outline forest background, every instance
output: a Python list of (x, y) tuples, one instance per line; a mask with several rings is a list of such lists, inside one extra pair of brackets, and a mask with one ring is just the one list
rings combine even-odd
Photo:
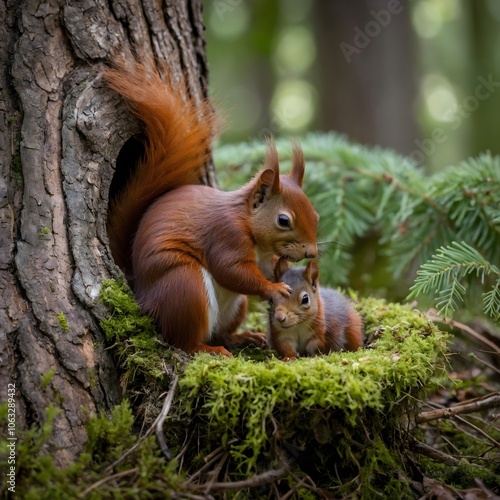
[[(59, 497), (53, 491), (116, 498), (115, 486), (131, 493), (172, 489), (189, 495), (242, 487), (261, 487), (263, 478), (272, 492), (287, 487), (287, 496), (302, 488), (317, 493), (322, 486), (352, 493), (403, 487), (425, 494), (429, 476), (451, 487), (477, 488), (478, 463), (483, 465), (486, 488), (498, 488), (498, 424), (500, 284), (500, 160), (496, 135), (500, 103), (499, 4), (491, 0), (335, 1), (244, 2), (239, 0), (205, 1), (203, 23), (197, 18), (199, 3), (165, 2), (165, 15), (181, 49), (167, 51), (172, 61), (193, 62), (196, 85), (206, 86), (203, 43), (199, 36), (205, 23), (210, 67), (209, 88), (227, 123), (214, 153), (218, 184), (226, 190), (244, 184), (262, 161), (267, 135), (276, 135), (282, 168), (290, 164), (290, 135), (299, 138), (307, 159), (305, 189), (320, 214), (321, 282), (358, 291), (368, 334), (368, 349), (388, 336), (393, 341), (388, 352), (333, 353), (349, 411), (345, 447), (315, 446), (338, 440), (338, 423), (323, 412), (323, 396), (334, 394), (311, 379), (319, 399), (316, 416), (301, 412), (297, 420), (287, 405), (275, 407), (277, 381), (284, 381), (282, 394), (289, 394), (288, 376), (301, 378), (323, 372), (306, 367), (323, 363), (320, 357), (301, 360), (295, 364), (220, 360), (201, 356), (189, 363), (191, 378), (177, 366), (180, 354), (166, 350), (123, 288), (115, 289), (105, 278), (116, 275), (104, 232), (110, 181), (121, 141), (138, 130), (95, 79), (90, 65), (66, 62), (70, 85), (60, 85), (64, 78), (54, 69), (49, 103), (58, 103), (37, 137), (24, 127), (38, 119), (48, 91), (31, 77), (33, 32), (39, 29), (34, 45), (46, 48), (44, 76), (55, 62), (67, 60), (52, 53), (69, 41), (82, 52), (64, 51), (65, 57), (111, 60), (114, 50), (111, 41), (102, 53), (99, 25), (120, 48), (128, 35), (158, 43), (156, 2), (143, 1), (120, 13), (123, 30), (106, 3), (88, 11), (83, 4), (55, 2), (54, 11), (38, 11), (38, 5), (23, 3), (22, 17), (9, 17), (12, 38), (27, 42), (11, 44), (15, 58), (5, 51), (5, 63), (24, 61), (5, 74), (18, 86), (24, 117), (18, 122), (17, 101), (9, 104), (6, 125), (13, 146), (3, 150), (9, 180), (4, 211), (16, 222), (6, 230), (4, 311), (9, 335), (0, 338), (8, 362), (1, 368), (5, 381), (16, 380), (16, 424), (20, 437), (15, 459), (18, 489), (28, 498)], [(332, 463), (350, 460), (345, 476), (323, 471), (272, 469), (283, 443), (281, 429), (302, 437), (305, 428), (313, 446), (304, 447), (303, 464), (313, 463), (308, 452), (340, 453)], [(391, 389), (380, 396), (395, 412), (379, 411), (375, 420), (370, 406), (352, 409), (349, 405), (361, 384), (344, 385), (345, 374), (365, 374), (381, 368), (380, 387)], [(178, 461), (166, 461), (151, 434), (164, 396), (175, 395), (176, 373), (183, 373), (166, 428), (168, 442)], [(230, 374), (211, 380), (206, 376), (228, 367), (240, 374), (259, 365), (264, 376), (256, 387), (245, 382), (220, 394), (215, 384), (243, 380)], [(431, 380), (437, 365), (425, 346), (442, 355), (440, 338), (430, 320), (444, 330), (453, 330), (445, 365), (450, 378)], [(272, 398), (261, 412), (228, 404), (230, 394), (242, 402)], [(396, 302), (412, 301), (425, 315), (396, 306), (373, 305), (377, 295)], [(414, 454), (433, 460), (415, 469), (413, 460), (400, 466), (409, 446)], [(270, 432), (260, 433), (254, 457), (240, 453), (259, 428)], [(227, 428), (250, 432), (227, 442), (216, 432)], [(408, 411), (416, 423), (410, 441), (400, 413)], [(139, 425), (129, 405), (149, 429), (139, 439), (131, 430)], [(192, 435), (193, 425), (200, 437), (188, 452), (182, 437)], [(252, 461), (246, 475), (231, 460), (243, 457)], [(481, 416), (445, 418), (454, 413), (481, 412)], [(51, 190), (36, 180), (44, 175), (51, 177)], [(235, 414), (243, 417), (238, 426), (226, 424)], [(77, 461), (64, 471), (58, 466), (77, 456)], [(52, 293), (41, 294), (49, 275)], [(131, 397), (120, 406), (121, 388)], [(49, 29), (54, 18), (58, 44)], [(62, 200), (69, 216), (59, 218)], [(454, 313), (451, 327), (442, 317)], [(396, 431), (383, 443), (388, 427)], [(200, 461), (212, 456), (209, 469)], [(361, 437), (348, 437), (354, 427)], [(192, 33), (183, 25), (193, 21)]]
[[(491, 0), (472, 1), (444, 0), (332, 2), (292, 1), (274, 3), (233, 1), (206, 3), (204, 13), (210, 69), (210, 90), (227, 123), (219, 144), (247, 141), (272, 135), (280, 137), (303, 136), (307, 132), (335, 131), (350, 141), (372, 147), (371, 151), (388, 148), (410, 160), (431, 185), (429, 177), (443, 171), (452, 176), (451, 169), (465, 160), (488, 152), (494, 155), (499, 154), (498, 121), (500, 114), (500, 53), (494, 49), (500, 44), (500, 4)], [(328, 267), (335, 258), (343, 267), (342, 252), (353, 256), (340, 272), (326, 271), (332, 285), (348, 285), (365, 294), (378, 294), (394, 300), (405, 300), (418, 268), (441, 246), (449, 245), (456, 236), (449, 234), (429, 244), (417, 260), (396, 264), (399, 272), (389, 274), (391, 251), (373, 251), (385, 237), (374, 233), (372, 221), (367, 223), (368, 231), (360, 231), (352, 240), (339, 238), (342, 231), (328, 231), (329, 246), (323, 246), (323, 267)], [(250, 169), (227, 170), (244, 153), (241, 148), (233, 156), (222, 153), (218, 175), (222, 188), (234, 188), (246, 180)], [(480, 310), (481, 300), (467, 303), (472, 309)], [(431, 237), (430, 230), (419, 235), (421, 241)], [(363, 193), (354, 191), (361, 206)], [(325, 216), (334, 217), (336, 212), (332, 209)], [(395, 167), (401, 174), (405, 167)]]
[(350, 2), (319, 2), (295, 0), (276, 2), (232, 0), (206, 3), (204, 7), (211, 91), (225, 111), (228, 125), (222, 137), (223, 142), (247, 140), (271, 132), (278, 134), (296, 134), (311, 130), (334, 130), (348, 135), (353, 141), (390, 148), (411, 158), (431, 173), (488, 150), (495, 154), (500, 152), (498, 137), (498, 117), (500, 113), (500, 92), (496, 92), (498, 83), (485, 95), (474, 97), (478, 84), (490, 75), (494, 82), (500, 79), (500, 28), (500, 4), (492, 0), (415, 0), (406, 2), (381, 0)]

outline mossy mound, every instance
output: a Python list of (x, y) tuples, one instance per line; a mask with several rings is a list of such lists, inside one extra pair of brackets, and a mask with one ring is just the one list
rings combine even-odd
[(393, 482), (394, 471), (404, 465), (399, 454), (404, 453), (406, 428), (424, 391), (431, 385), (437, 369), (441, 370), (445, 343), (445, 336), (420, 313), (407, 307), (373, 299), (359, 301), (359, 310), (364, 319), (369, 343), (367, 348), (354, 352), (343, 352), (285, 363), (268, 354), (268, 359), (261, 361), (252, 360), (252, 351), (243, 351), (232, 359), (199, 354), (186, 366), (180, 381), (176, 415), (171, 416), (171, 423), (182, 438), (177, 424), (194, 423), (197, 437), (189, 446), (191, 473), (203, 465), (203, 458), (222, 445), (227, 447), (230, 457), (226, 465), (229, 479), (240, 479), (262, 471), (283, 457), (283, 449), (297, 466), (324, 487), (345, 484), (356, 477), (355, 488), (363, 483), (363, 495), (398, 485), (400, 495), (408, 487), (403, 481)]
[(287, 463), (287, 484), (297, 484), (293, 478), (308, 476), (318, 486), (343, 495), (359, 490), (367, 498), (376, 492), (403, 497), (410, 494), (409, 481), (402, 480), (408, 448), (407, 431), (424, 393), (434, 385), (435, 377), (444, 373), (445, 335), (421, 313), (408, 307), (372, 298), (358, 300), (357, 306), (365, 324), (367, 347), (356, 352), (343, 352), (285, 363), (277, 359), (273, 352), (250, 348), (235, 352), (234, 358), (201, 354), (186, 356), (166, 347), (152, 332), (152, 325), (143, 318), (125, 286), (110, 282), (103, 287), (102, 299), (114, 312), (103, 326), (117, 353), (125, 373), (123, 378), (132, 394), (143, 393), (137, 400), (140, 414), (156, 415), (163, 399), (159, 397), (170, 385), (173, 364), (180, 379), (174, 402), (164, 427), (170, 451), (180, 459), (182, 473), (196, 477), (199, 482), (207, 481), (215, 468), (226, 481), (244, 480)]

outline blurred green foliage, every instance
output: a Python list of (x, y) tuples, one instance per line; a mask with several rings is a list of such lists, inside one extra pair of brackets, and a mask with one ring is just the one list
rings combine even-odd
[[(494, 0), (415, 0), (411, 2), (398, 2), (398, 13), (387, 26), (379, 27), (380, 31), (396, 29), (394, 20), (406, 15), (408, 21), (399, 37), (410, 37), (414, 55), (414, 67), (405, 67), (405, 53), (399, 56), (398, 64), (389, 67), (382, 58), (374, 61), (367, 50), (361, 50), (357, 58), (360, 87), (367, 91), (360, 97), (355, 87), (350, 95), (340, 96), (356, 105), (361, 100), (380, 98), (362, 79), (368, 73), (394, 71), (390, 78), (398, 79), (401, 71), (414, 71), (416, 82), (416, 95), (408, 94), (407, 108), (411, 110), (420, 129), (417, 137), (409, 137), (414, 145), (413, 159), (434, 171), (487, 151), (496, 154), (500, 152), (500, 145), (497, 139), (498, 119), (500, 113), (500, 52), (495, 49), (500, 41), (500, 3)], [(205, 3), (205, 13), (207, 48), (211, 72), (211, 90), (227, 116), (227, 127), (223, 136), (224, 143), (258, 138), (271, 133), (275, 135), (294, 134), (318, 129), (318, 112), (331, 97), (336, 82), (320, 82), (323, 73), (318, 71), (319, 60), (317, 54), (323, 40), (318, 32), (317, 15), (324, 15), (321, 5), (310, 0), (283, 0), (278, 2), (225, 0)], [(368, 25), (356, 25), (356, 19), (388, 9), (390, 3), (382, 1), (360, 2), (331, 26), (345, 25), (346, 41), (351, 43), (357, 29), (364, 30)], [(394, 112), (381, 106), (379, 127), (384, 127), (385, 117)], [(339, 64), (332, 57), (337, 75), (349, 66)], [(384, 43), (380, 35), (370, 39), (371, 46)], [(337, 45), (326, 48), (333, 54), (341, 50)], [(356, 9), (368, 11), (353, 19)], [(399, 54), (386, 50), (387, 59)], [(479, 88), (483, 80), (491, 82), (484, 88)]]

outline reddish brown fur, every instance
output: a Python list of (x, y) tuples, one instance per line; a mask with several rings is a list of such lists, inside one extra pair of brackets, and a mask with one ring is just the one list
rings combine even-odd
[(116, 263), (127, 270), (130, 258), (130, 242), (140, 219), (149, 205), (157, 198), (166, 192), (182, 185), (198, 183), (202, 173), (202, 168), (210, 156), (210, 147), (216, 131), (216, 118), (209, 100), (196, 103), (189, 99), (185, 88), (182, 84), (175, 92), (166, 85), (156, 71), (137, 62), (120, 63), (113, 69), (106, 69), (104, 76), (109, 86), (123, 96), (134, 114), (140, 118), (144, 125), (144, 131), (147, 138), (145, 156), (128, 185), (111, 207), (108, 227), (111, 249)]
[[(139, 63), (108, 70), (105, 75), (110, 86), (125, 97), (134, 113), (143, 121), (147, 138), (145, 157), (128, 186), (111, 208), (108, 229), (111, 248), (116, 261), (133, 279), (135, 295), (143, 310), (155, 318), (168, 342), (189, 352), (204, 350), (230, 355), (224, 347), (206, 345), (212, 340), (231, 341), (246, 312), (246, 298), (240, 294), (256, 295), (264, 299), (289, 294), (286, 284), (270, 282), (263, 273), (271, 264), (272, 255), (285, 255), (295, 260), (316, 255), (317, 215), (300, 187), (304, 171), (303, 155), (298, 145), (294, 145), (294, 160), (291, 176), (280, 176), (277, 152), (274, 143), (270, 143), (263, 169), (247, 184), (237, 191), (225, 192), (197, 184), (201, 169), (208, 157), (214, 126), (214, 117), (210, 103), (192, 103), (183, 86), (175, 89), (163, 82), (156, 72)], [(291, 217), (292, 227), (284, 228), (277, 225), (278, 214), (284, 212)], [(252, 342), (262, 341), (261, 337), (249, 334), (245, 337)]]
[[(275, 279), (284, 281), (293, 289), (289, 298), (280, 297), (271, 306), (269, 317), (270, 326), (269, 333), (269, 343), (280, 355), (285, 360), (294, 360), (299, 355), (311, 355), (315, 353), (327, 353), (344, 349), (354, 351), (363, 346), (363, 327), (361, 318), (349, 301), (338, 293), (332, 290), (319, 287), (319, 269), (315, 260), (310, 261), (305, 268), (290, 268), (287, 260), (282, 258), (277, 261), (275, 269)], [(309, 302), (306, 306), (300, 302), (305, 292), (309, 297)]]

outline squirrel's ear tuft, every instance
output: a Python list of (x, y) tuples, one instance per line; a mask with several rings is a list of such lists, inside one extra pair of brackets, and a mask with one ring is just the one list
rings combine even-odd
[(274, 269), (274, 275), (276, 282), (280, 282), (281, 278), (290, 265), (288, 259), (284, 256), (280, 257), (274, 256), (272, 260), (273, 265)]
[(293, 160), (292, 167), (290, 174), (290, 178), (294, 180), (299, 186), (302, 186), (305, 168), (304, 155), (302, 149), (300, 145), (297, 141), (293, 140), (292, 143), (292, 156)]
[(319, 274), (319, 267), (316, 259), (311, 259), (308, 263), (304, 271), (304, 277), (311, 286), (314, 292), (316, 292), (318, 286)]
[(279, 175), (279, 165), (278, 154), (275, 142), (271, 137), (267, 143), (267, 151), (265, 160), (264, 164), (264, 168), (273, 170), (275, 174), (274, 181), (271, 187), (271, 191), (273, 194), (277, 194), (281, 192), (281, 187)]

